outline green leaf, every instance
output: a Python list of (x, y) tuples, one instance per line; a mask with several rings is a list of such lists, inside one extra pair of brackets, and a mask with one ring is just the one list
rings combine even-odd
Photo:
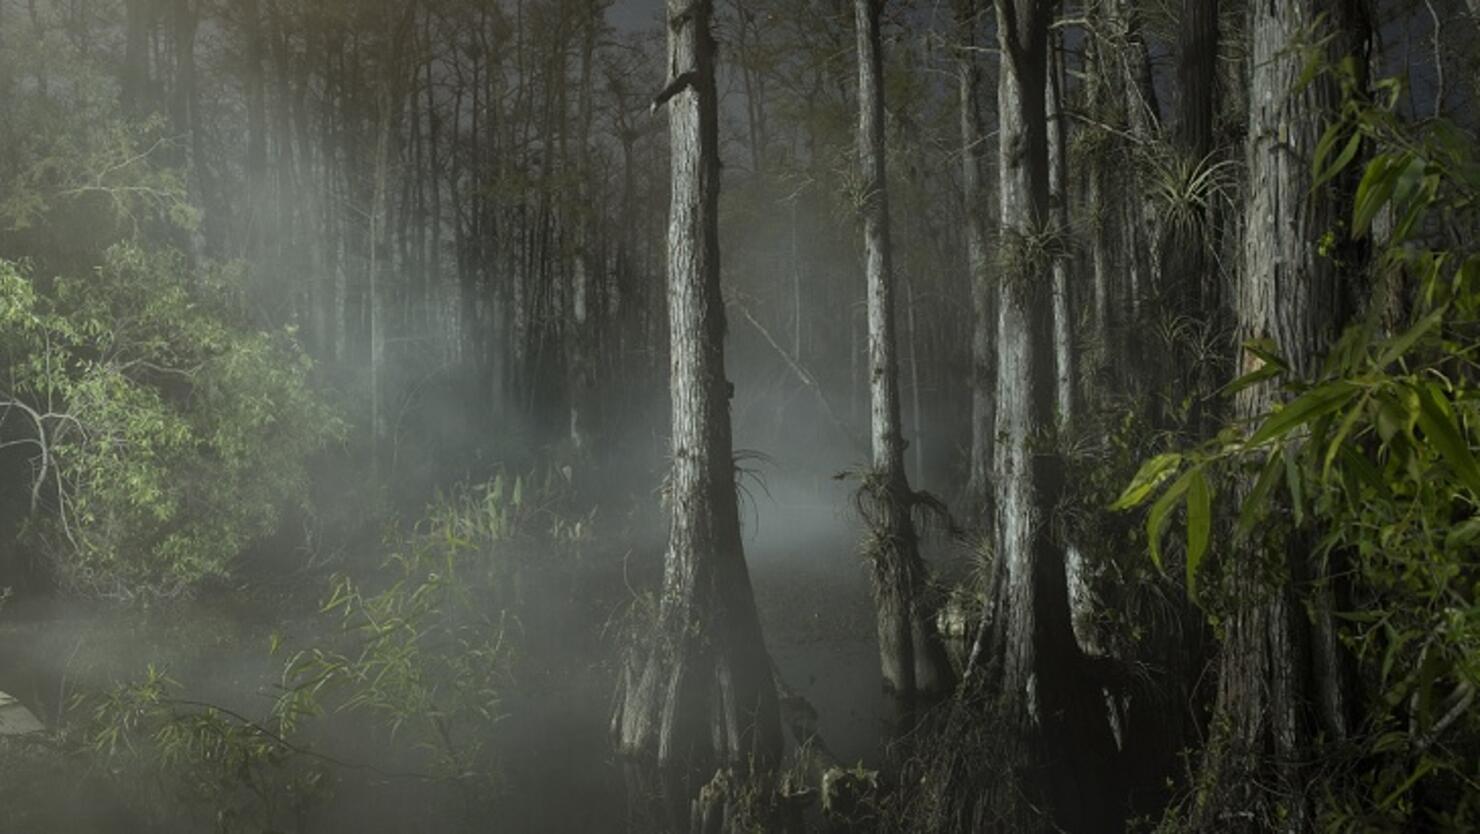
[(1189, 596), (1195, 601), (1197, 597), (1196, 588), (1196, 578), (1198, 570), (1208, 549), (1211, 530), (1211, 498), (1208, 483), (1201, 468), (1195, 468), (1188, 473), (1191, 477), (1187, 495), (1188, 549), (1186, 559), (1186, 582)]
[(1182, 461), (1182, 456), (1177, 453), (1165, 453), (1153, 457), (1143, 465), (1121, 495), (1111, 506), (1112, 510), (1122, 511), (1133, 508), (1144, 502), (1149, 495), (1175, 471)]
[(1445, 538), (1445, 547), (1452, 550), (1456, 550), (1472, 546), (1480, 539), (1480, 517), (1472, 517), (1452, 527)]
[(1237, 526), (1237, 532), (1240, 537), (1245, 537), (1251, 532), (1264, 505), (1283, 471), (1283, 450), (1276, 448), (1271, 454), (1253, 488), (1243, 502)]
[(1360, 237), (1366, 234), (1374, 217), (1390, 199), (1397, 184), (1398, 179), (1407, 166), (1412, 154), (1406, 154), (1396, 157), (1389, 155), (1379, 156), (1370, 162), (1358, 187), (1354, 205), (1352, 228), (1352, 237)]
[(1162, 569), (1161, 539), (1168, 516), (1191, 485), (1192, 475), (1199, 471), (1195, 468), (1183, 474), (1155, 503), (1148, 514), (1147, 523), (1147, 530), (1152, 559), (1158, 569)]
[(1378, 433), (1384, 444), (1391, 444), (1400, 432), (1405, 433), (1411, 432), (1412, 425), (1416, 422), (1416, 401), (1413, 410), (1409, 409), (1408, 397), (1396, 396), (1390, 391), (1384, 391), (1379, 398), (1376, 425)]
[(1406, 354), (1414, 344), (1443, 320), (1448, 311), (1448, 305), (1441, 305), (1404, 333), (1390, 340), (1375, 364), (1378, 369), (1385, 368)]
[(1419, 401), (1418, 422), (1429, 442), (1434, 445), (1475, 496), (1480, 497), (1480, 468), (1452, 413), (1441, 403), (1442, 397), (1436, 394), (1437, 385), (1422, 385), (1415, 388)]
[[(1319, 152), (1324, 151), (1328, 154), (1334, 143), (1318, 148), (1318, 153), (1313, 167), (1316, 174), (1313, 188), (1319, 188), (1341, 173), (1352, 161), (1360, 148), (1363, 137), (1361, 131), (1354, 131), (1340, 153), (1324, 171), (1321, 167), (1325, 156)], [(1341, 125), (1337, 124), (1332, 126), (1331, 130), (1338, 130)]]
[(1277, 367), (1282, 370), (1289, 370), (1289, 364), (1278, 352), (1278, 346), (1271, 340), (1266, 338), (1246, 340), (1243, 344), (1243, 349), (1269, 364)]
[(1286, 455), (1284, 459), (1287, 484), (1290, 493), (1291, 507), (1296, 525), (1304, 524), (1304, 500), (1303, 479), (1295, 455)]
[(1223, 396), (1232, 396), (1243, 390), (1276, 377), (1283, 373), (1285, 369), (1273, 364), (1265, 363), (1255, 370), (1243, 375), (1227, 385), (1218, 393)]
[(1246, 443), (1249, 447), (1257, 446), (1284, 435), (1295, 428), (1339, 409), (1352, 399), (1362, 388), (1356, 384), (1343, 379), (1314, 388), (1271, 415)]
[(1322, 481), (1328, 481), (1335, 460), (1347, 438), (1353, 429), (1357, 421), (1365, 411), (1366, 404), (1370, 397), (1370, 393), (1364, 393), (1360, 402), (1350, 410), (1340, 425), (1336, 434), (1331, 441), (1327, 449), (1324, 460), (1322, 474)]

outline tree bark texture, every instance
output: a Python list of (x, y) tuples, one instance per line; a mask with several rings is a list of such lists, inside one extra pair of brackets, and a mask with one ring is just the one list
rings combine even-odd
[(718, 126), (710, 0), (668, 0), (669, 80), (686, 78), (682, 88), (668, 100), (672, 175), (668, 254), (668, 290), (671, 355), (672, 455), (669, 494), (672, 517), (658, 617), (651, 643), (639, 649), (644, 655), (630, 670), (617, 717), (620, 749), (629, 755), (655, 756), (660, 766), (673, 766), (706, 780), (717, 766), (773, 763), (780, 757), (781, 739), (777, 699), (769, 658), (764, 647), (742, 548), (731, 443), (728, 383), (724, 367), (725, 314), (720, 285), (717, 215), (719, 187)]
[(958, 0), (958, 53), (957, 64), (962, 152), (962, 188), (966, 222), (967, 266), (972, 305), (971, 385), (972, 401), (968, 483), (966, 491), (967, 513), (982, 517), (984, 527), (989, 510), (994, 439), (995, 291), (991, 284), (984, 162), (987, 145), (981, 110), (981, 70), (977, 42), (981, 9), (978, 0)]
[(858, 152), (863, 192), (860, 209), (863, 220), (868, 311), (868, 361), (872, 463), (860, 500), (869, 529), (869, 555), (873, 565), (881, 661), (885, 688), (894, 698), (902, 718), (908, 723), (919, 696), (935, 697), (950, 687), (949, 663), (933, 628), (933, 619), (925, 604), (925, 572), (912, 515), (917, 499), (906, 478), (899, 398), (895, 297), (887, 185), (883, 61), (880, 21), (884, 0), (855, 0), (859, 99)]
[[(1311, 189), (1311, 158), (1339, 102), (1335, 80), (1323, 75), (1299, 87), (1306, 59), (1294, 46), (1306, 38), (1332, 36), (1328, 46), (1332, 59), (1348, 53), (1358, 43), (1356, 4), (1293, 0), (1251, 6), (1251, 97), (1248, 128), (1249, 190), (1243, 260), (1235, 301), (1239, 340), (1272, 339), (1300, 379), (1318, 372), (1326, 346), (1351, 309), (1333, 261), (1320, 253), (1320, 240), (1337, 222), (1344, 204), (1339, 189)], [(1309, 832), (1313, 824), (1301, 784), (1302, 763), (1314, 756), (1322, 689), (1329, 688), (1330, 674), (1317, 674), (1311, 628), (1295, 596), (1293, 579), (1309, 576), (1312, 558), (1297, 531), (1235, 548), (1226, 567), (1232, 610), (1227, 615), (1213, 725), (1216, 730), (1205, 757), (1203, 801), (1195, 820), (1203, 830)], [(1279, 387), (1266, 383), (1241, 390), (1235, 401), (1235, 421), (1247, 424), (1266, 412), (1280, 400)], [(1251, 372), (1261, 360), (1246, 352), (1239, 373)]]
[(1046, 0), (996, 0), (1002, 61), (998, 87), (1000, 192), (1003, 237), (1011, 270), (1002, 276), (998, 298), (997, 352), (996, 553), (999, 574), (989, 602), (988, 626), (995, 631), (984, 676), (998, 697), (1011, 735), (1002, 752), (1056, 811), (1054, 823), (1070, 831), (1102, 830), (1114, 790), (1111, 785), (1113, 745), (1099, 688), (1091, 683), (1071, 625), (1064, 551), (1053, 535), (1049, 519), (1062, 488), (1061, 462), (1042, 442), (1040, 433), (1053, 428), (1057, 409), (1052, 258), (1044, 257), (1036, 243), (1051, 225), (1048, 101), (1049, 61), (1048, 23), (1055, 4)]

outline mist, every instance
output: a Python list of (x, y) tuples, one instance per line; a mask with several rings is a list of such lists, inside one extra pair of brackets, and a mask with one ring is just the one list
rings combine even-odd
[(0, 834), (464, 832), (1164, 832), (1467, 831), (1480, 816), (1476, 543), (1480, 540), (1477, 193), (1480, 10), (1472, 0), (1268, 3), (1003, 0), (948, 3), (633, 0), (0, 0)]

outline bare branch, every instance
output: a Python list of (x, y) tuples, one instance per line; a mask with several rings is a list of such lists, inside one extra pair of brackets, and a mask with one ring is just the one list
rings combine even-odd
[(681, 92), (693, 86), (697, 79), (697, 73), (691, 70), (683, 73), (676, 77), (662, 90), (655, 96), (650, 105), (650, 113), (655, 113), (670, 100)]
[(744, 304), (733, 302), (742, 315), (783, 359), (789, 368), (806, 387), (813, 391), (830, 422), (845, 435), (853, 439), (856, 445), (857, 440), (847, 426), (836, 414), (817, 379), (794, 357), (779, 344), (773, 336), (752, 314)]

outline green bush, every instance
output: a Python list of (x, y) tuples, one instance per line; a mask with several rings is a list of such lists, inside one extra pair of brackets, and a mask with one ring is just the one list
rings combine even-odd
[(23, 265), (0, 261), (0, 442), (29, 450), (29, 480), (33, 515), (24, 539), (48, 561), (62, 587), (81, 594), (129, 599), (179, 596), (209, 577), (225, 575), (243, 548), (274, 531), (284, 505), (303, 501), (307, 487), (307, 459), (342, 431), (339, 420), (310, 388), (310, 364), (289, 333), (260, 333), (241, 324), (233, 270), (222, 268), (196, 276), (174, 255), (118, 244), (95, 274), (41, 281)]
[(1454, 232), (1480, 225), (1480, 150), (1474, 137), (1443, 120), (1406, 124), (1395, 111), (1401, 88), (1391, 80), (1380, 85), (1390, 98), (1380, 105), (1349, 96), (1342, 118), (1324, 137), (1314, 163), (1318, 187), (1352, 164), (1363, 147), (1371, 150), (1353, 205), (1350, 226), (1355, 236), (1373, 236), (1378, 251), (1368, 312), (1335, 343), (1318, 377), (1297, 379), (1270, 344), (1245, 345), (1265, 362), (1228, 390), (1276, 379), (1284, 385), (1291, 399), (1247, 428), (1231, 427), (1198, 449), (1156, 456), (1144, 465), (1115, 506), (1124, 509), (1151, 502), (1146, 522), (1153, 558), (1177, 509), (1186, 507), (1188, 587), (1195, 590), (1203, 555), (1209, 552), (1215, 491), (1226, 475), (1254, 483), (1240, 507), (1237, 531), (1247, 537), (1258, 527), (1298, 528), (1311, 534), (1317, 558), (1349, 566), (1350, 605), (1336, 614), (1344, 624), (1342, 638), (1358, 661), (1364, 714), (1352, 745), (1325, 767), (1324, 820), (1333, 831), (1471, 830), (1480, 814), (1480, 712), (1473, 708), (1480, 677), (1480, 469), (1475, 454), (1480, 445), (1480, 340), (1480, 256), (1473, 239)]

